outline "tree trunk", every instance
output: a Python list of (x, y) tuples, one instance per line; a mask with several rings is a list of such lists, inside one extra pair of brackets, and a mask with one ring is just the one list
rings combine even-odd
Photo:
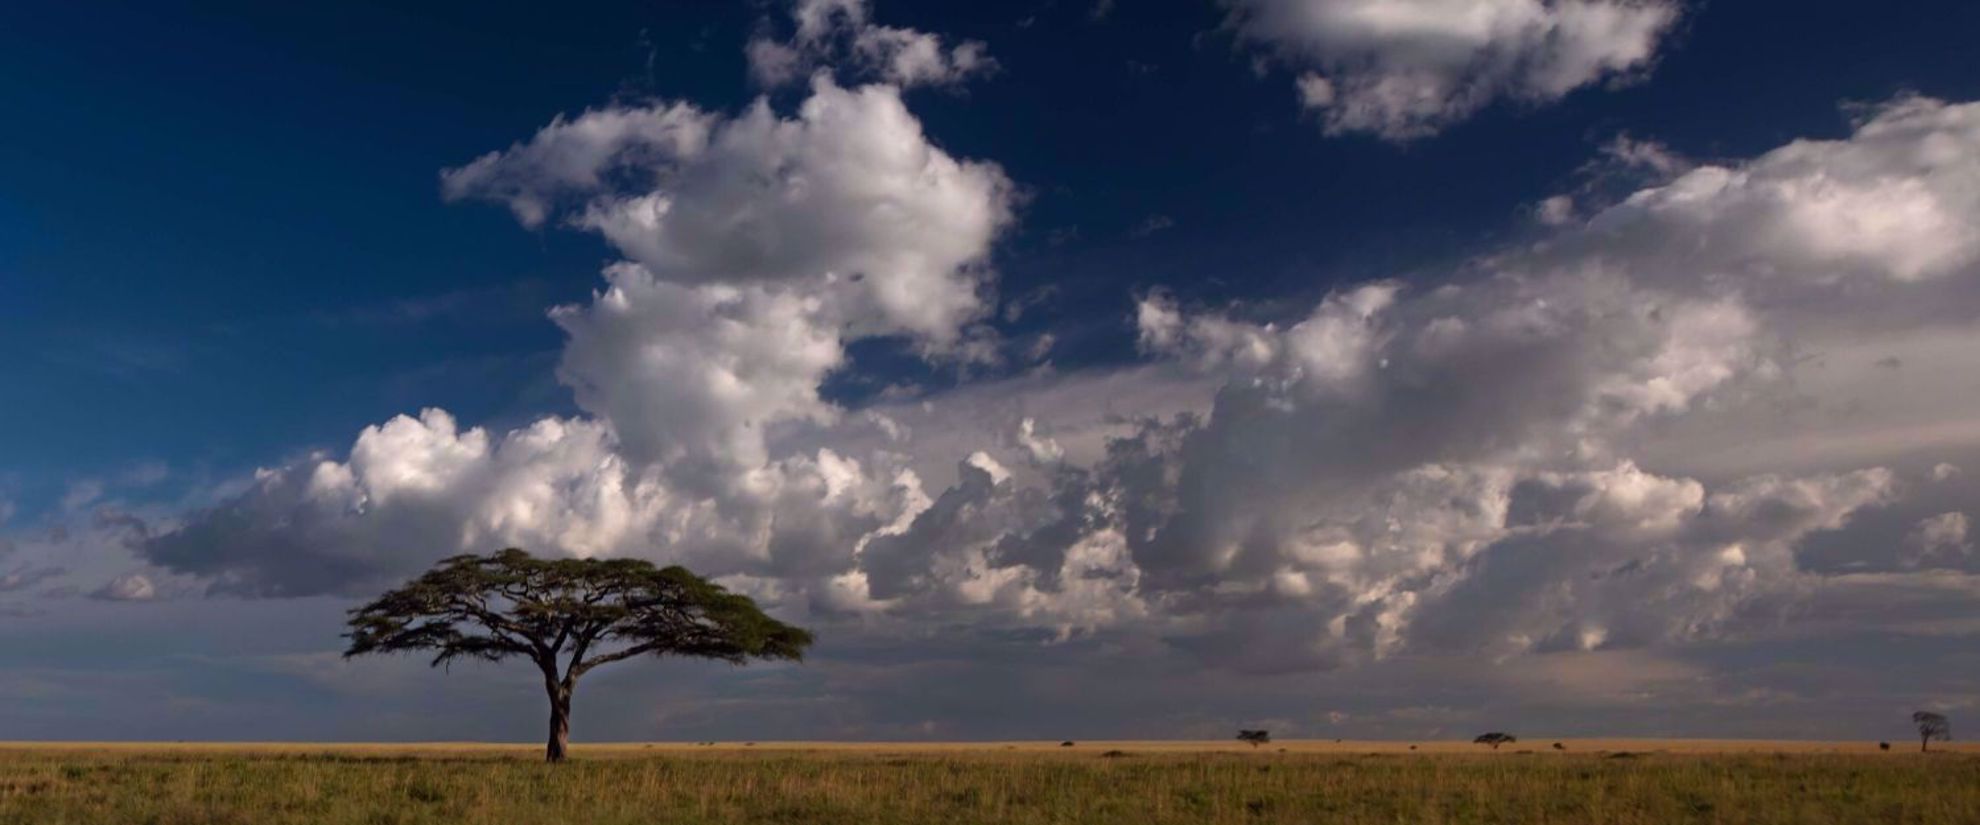
[(1929, 742), (1931, 738), (1929, 734), (1921, 734), (1921, 752), (1929, 752)]
[(561, 762), (566, 758), (568, 745), (571, 690), (565, 686), (551, 689), (549, 696), (551, 708), (546, 755), (546, 761), (552, 763)]

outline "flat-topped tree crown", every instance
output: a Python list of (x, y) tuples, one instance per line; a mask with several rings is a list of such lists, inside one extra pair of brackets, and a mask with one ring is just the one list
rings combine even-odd
[(495, 661), (518, 656), (535, 662), (543, 673), (552, 708), (548, 760), (562, 760), (567, 746), (570, 697), (579, 678), (597, 666), (642, 656), (689, 656), (744, 664), (751, 660), (799, 660), (813, 639), (809, 632), (766, 616), (750, 598), (729, 591), (678, 566), (661, 567), (636, 559), (540, 559), (513, 547), (489, 556), (462, 555), (446, 559), (418, 578), (350, 612), (347, 657), (377, 653), (432, 652), (435, 667), (463, 658)]

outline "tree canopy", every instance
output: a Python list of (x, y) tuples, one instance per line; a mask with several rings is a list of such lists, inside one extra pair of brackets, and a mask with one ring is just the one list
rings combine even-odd
[(1912, 714), (1912, 720), (1921, 738), (1921, 751), (1929, 750), (1929, 742), (1935, 739), (1946, 741), (1951, 740), (1951, 730), (1948, 718), (1942, 714), (1925, 711), (1917, 711)]
[(675, 565), (663, 568), (637, 559), (540, 559), (513, 547), (488, 556), (464, 555), (444, 559), (422, 576), (350, 612), (346, 658), (368, 654), (430, 652), (432, 666), (445, 666), (459, 659), (498, 661), (517, 656), (534, 662), (543, 673), (552, 708), (548, 758), (555, 762), (564, 756), (571, 693), (581, 676), (602, 665), (643, 656), (682, 656), (721, 660), (740, 665), (752, 660), (799, 660), (814, 638), (808, 631), (771, 619), (752, 601)]

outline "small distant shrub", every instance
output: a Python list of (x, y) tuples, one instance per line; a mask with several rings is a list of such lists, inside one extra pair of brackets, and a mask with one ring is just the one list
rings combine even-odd
[(1068, 740), (1060, 742), (1060, 747), (1072, 747), (1076, 744), (1072, 741)]
[(1129, 755), (1125, 752), (1120, 750), (1108, 750), (1101, 754), (1101, 758), (1121, 758)]

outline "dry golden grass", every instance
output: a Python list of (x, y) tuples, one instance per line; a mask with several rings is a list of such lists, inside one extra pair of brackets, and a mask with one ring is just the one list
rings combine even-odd
[[(1285, 739), (1256, 748), (1234, 740), (1078, 740), (1070, 750), (1057, 741), (1035, 740), (940, 742), (731, 741), (706, 744), (686, 742), (574, 743), (570, 749), (575, 757), (604, 758), (695, 752), (766, 751), (836, 753), (928, 754), (1027, 752), (1098, 752), (1116, 749), (1132, 753), (1229, 753), (1282, 752), (1302, 754), (1487, 754), (1491, 750), (1467, 740), (1427, 740), (1417, 741)], [(233, 742), (176, 742), (0, 741), (0, 755), (31, 752), (178, 753), (257, 755), (282, 754), (335, 754), (369, 756), (496, 756), (541, 757), (541, 743), (441, 742), (393, 743)], [(1501, 754), (1524, 750), (1553, 752), (1552, 743), (1561, 742), (1568, 753), (1616, 752), (1686, 754), (1865, 754), (1881, 752), (1877, 742), (1865, 740), (1834, 741), (1808, 740), (1632, 738), (1559, 738), (1533, 737), (1502, 747)], [(1933, 742), (1933, 752), (1980, 753), (1980, 742)], [(1917, 739), (1890, 739), (1893, 752), (1917, 751)]]
[(1924, 756), (1899, 741), (1885, 754), (1872, 743), (1733, 742), (1694, 740), (1562, 740), (1565, 752), (1538, 738), (1494, 752), (1465, 742), (1401, 743), (1291, 741), (1253, 749), (1240, 743), (1154, 742), (857, 744), (813, 743), (580, 745), (569, 764), (545, 766), (535, 746), (452, 743), (405, 745), (61, 743), (0, 745), (0, 823), (147, 823), (151, 825), (504, 823), (952, 823), (1257, 823), (1261, 822), (1432, 823), (1906, 822), (1927, 825), (1980, 822), (1980, 757), (1967, 748)]

